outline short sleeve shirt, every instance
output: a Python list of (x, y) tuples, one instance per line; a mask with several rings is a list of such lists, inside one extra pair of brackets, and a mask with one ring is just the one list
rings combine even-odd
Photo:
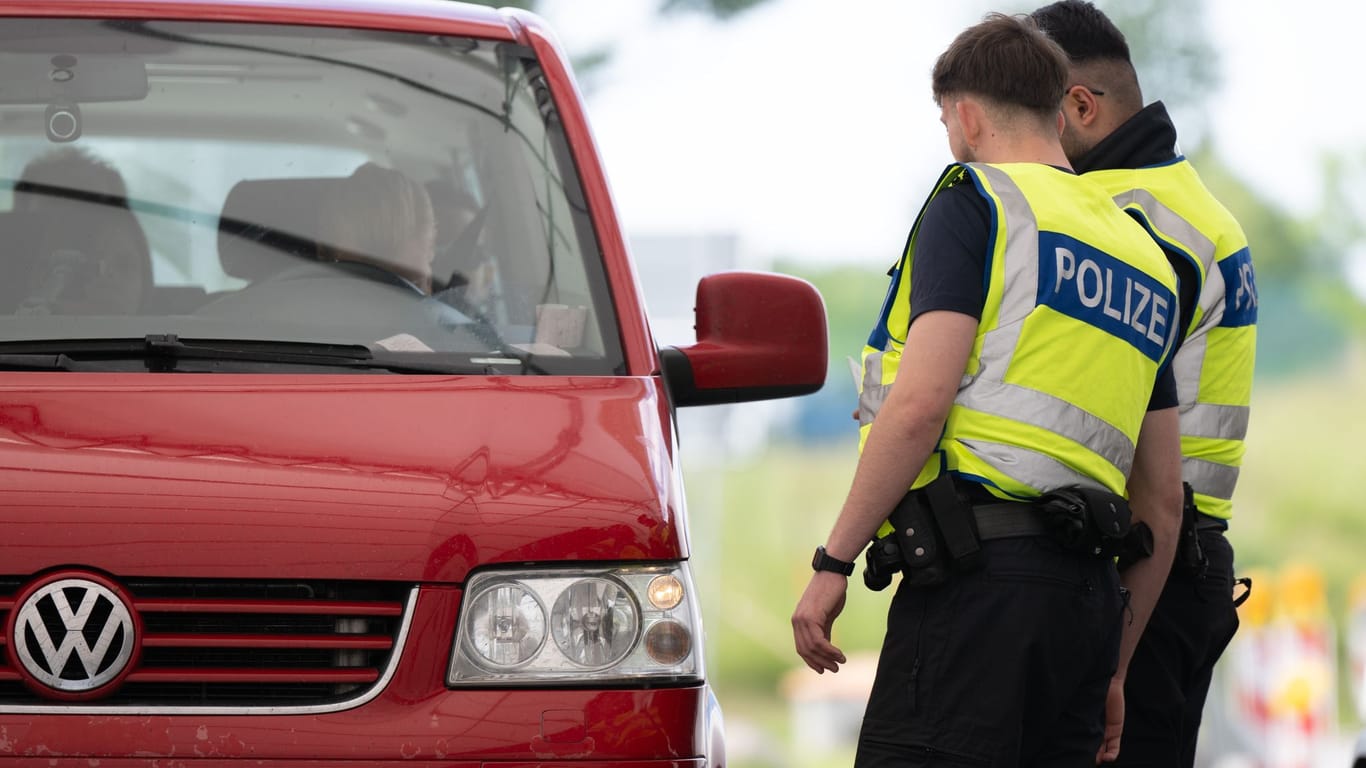
[[(986, 261), (991, 225), (991, 215), (987, 202), (970, 182), (965, 181), (942, 191), (931, 200), (921, 220), (912, 255), (911, 322), (923, 313), (931, 311), (953, 311), (980, 319), (984, 305), (987, 285)], [(1148, 407), (1149, 412), (1178, 405), (1175, 377), (1169, 364), (1164, 364), (1159, 373)]]

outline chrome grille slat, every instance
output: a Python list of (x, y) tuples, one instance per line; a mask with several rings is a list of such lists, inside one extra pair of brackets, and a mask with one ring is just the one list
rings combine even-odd
[[(39, 711), (169, 712), (330, 711), (348, 708), (377, 695), (392, 674), (417, 591), (409, 585), (349, 582), (134, 581), (122, 582), (143, 621), (141, 659), (113, 694), (92, 701), (70, 703), (51, 700), (27, 689), (18, 670), (9, 667), (0, 649), (0, 712)], [(27, 580), (0, 577), (0, 620)]]

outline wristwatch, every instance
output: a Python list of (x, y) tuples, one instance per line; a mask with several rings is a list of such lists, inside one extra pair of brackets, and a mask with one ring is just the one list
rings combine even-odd
[(813, 571), (828, 571), (840, 574), (847, 577), (853, 574), (855, 567), (854, 563), (840, 560), (827, 554), (824, 545), (816, 547), (812, 562)]

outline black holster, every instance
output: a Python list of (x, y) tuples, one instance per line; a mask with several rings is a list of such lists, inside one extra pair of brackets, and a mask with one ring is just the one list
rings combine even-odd
[(1138, 561), (1153, 556), (1154, 542), (1151, 530), (1145, 522), (1140, 521), (1132, 524), (1129, 532), (1125, 537), (1117, 557), (1117, 568), (1121, 573)]
[(1179, 534), (1175, 559), (1173, 566), (1197, 577), (1203, 576), (1208, 566), (1208, 561), (1200, 544), (1197, 524), (1199, 517), (1199, 512), (1194, 500), (1193, 489), (1189, 483), (1183, 483), (1184, 498), (1181, 528)]
[(970, 506), (957, 492), (951, 475), (942, 475), (931, 483), (907, 493), (892, 511), (888, 519), (895, 531), (874, 541), (866, 552), (864, 578), (866, 586), (874, 590), (884, 589), (890, 582), (891, 574), (900, 569), (909, 585), (924, 586), (944, 583), (954, 571), (972, 570), (981, 564), (981, 547)]
[[(1056, 489), (1041, 496), (1038, 503), (1044, 520), (1054, 537), (1066, 550), (1102, 557), (1116, 557), (1126, 550), (1126, 539), (1131, 549), (1142, 547), (1142, 532), (1131, 534), (1135, 527), (1131, 523), (1131, 512), (1127, 500), (1121, 496), (1106, 491), (1078, 486)], [(1147, 550), (1151, 554), (1151, 532), (1147, 531)]]

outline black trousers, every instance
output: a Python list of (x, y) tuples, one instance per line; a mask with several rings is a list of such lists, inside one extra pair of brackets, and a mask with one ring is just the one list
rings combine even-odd
[(886, 636), (859, 740), (856, 768), (910, 768), (916, 766), (1092, 766), (1103, 734), (1103, 702), (1117, 662), (1123, 604), (1113, 561), (1065, 552), (1049, 538), (1033, 537), (984, 541), (984, 567), (932, 587), (910, 587), (903, 580), (890, 606)]
[(1233, 601), (1233, 549), (1221, 530), (1202, 530), (1198, 536), (1208, 564), (1203, 577), (1177, 566), (1173, 570), (1133, 658), (1126, 679), (1126, 717), (1117, 766), (1153, 766), (1190, 768), (1194, 762), (1198, 731), (1215, 664), (1235, 633), (1239, 623)]

